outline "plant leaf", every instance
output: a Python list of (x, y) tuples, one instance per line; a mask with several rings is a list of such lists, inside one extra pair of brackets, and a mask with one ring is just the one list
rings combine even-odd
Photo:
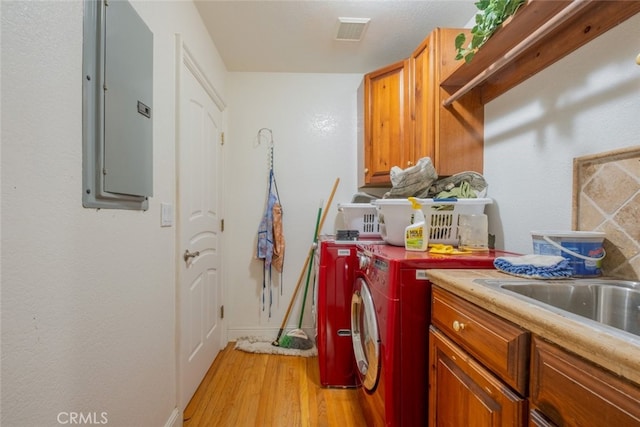
[(506, 19), (515, 13), (518, 9), (527, 0), (478, 0), (475, 4), (479, 12), (475, 16), (475, 25), (471, 30), (472, 38), (467, 48), (462, 48), (467, 38), (462, 34), (458, 35), (455, 40), (455, 46), (457, 53), (456, 59), (460, 59), (464, 58), (466, 62), (470, 62), (477, 50), (484, 44)]

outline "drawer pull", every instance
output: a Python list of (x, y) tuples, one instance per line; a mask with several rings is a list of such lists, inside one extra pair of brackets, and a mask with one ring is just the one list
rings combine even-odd
[(454, 331), (459, 332), (465, 329), (465, 324), (460, 322), (456, 320), (457, 321), (454, 321), (452, 326), (454, 330)]

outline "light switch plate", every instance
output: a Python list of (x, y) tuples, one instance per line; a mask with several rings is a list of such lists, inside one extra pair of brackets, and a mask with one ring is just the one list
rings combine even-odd
[(173, 224), (173, 209), (172, 204), (168, 203), (161, 203), (161, 227), (171, 227)]

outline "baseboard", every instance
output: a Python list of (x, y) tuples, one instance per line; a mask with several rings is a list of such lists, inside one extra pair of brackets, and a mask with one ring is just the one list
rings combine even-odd
[(182, 427), (183, 424), (182, 419), (182, 413), (178, 408), (174, 408), (169, 418), (165, 424), (164, 427)]

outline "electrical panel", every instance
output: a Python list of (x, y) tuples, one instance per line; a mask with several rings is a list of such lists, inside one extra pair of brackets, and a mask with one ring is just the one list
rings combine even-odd
[(148, 209), (148, 199), (153, 193), (153, 34), (127, 0), (85, 0), (83, 60), (83, 206), (93, 208), (131, 209), (144, 210)]

